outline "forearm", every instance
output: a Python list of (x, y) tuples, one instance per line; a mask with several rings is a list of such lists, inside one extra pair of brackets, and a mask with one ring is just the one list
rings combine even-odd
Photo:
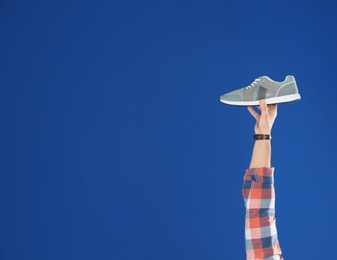
[(271, 144), (270, 140), (256, 140), (253, 149), (252, 156), (249, 168), (271, 167)]
[(272, 127), (276, 117), (277, 113), (277, 106), (273, 105), (267, 106), (264, 100), (261, 100), (260, 103), (261, 116), (251, 107), (247, 107), (252, 116), (256, 119), (256, 123), (254, 129), (255, 135), (262, 135), (262, 140), (256, 140), (254, 146), (251, 161), (249, 168), (267, 167), (271, 167), (271, 144), (269, 138), (265, 141), (266, 136), (271, 134)]

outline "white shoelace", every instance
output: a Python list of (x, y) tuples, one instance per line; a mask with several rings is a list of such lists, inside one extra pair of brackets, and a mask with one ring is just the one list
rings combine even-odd
[(257, 84), (260, 80), (260, 78), (258, 78), (253, 81), (255, 82), (252, 82), (249, 86), (245, 87), (244, 91), (245, 90), (247, 90), (257, 85)]

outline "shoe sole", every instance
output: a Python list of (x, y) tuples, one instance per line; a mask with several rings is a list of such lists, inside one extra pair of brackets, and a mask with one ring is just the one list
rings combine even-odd
[[(301, 98), (299, 93), (298, 93), (296, 94), (295, 94), (283, 96), (278, 97), (270, 98), (265, 99), (267, 105), (276, 104), (281, 104), (293, 102), (300, 100)], [(220, 98), (220, 102), (221, 102), (228, 105), (237, 106), (255, 106), (259, 105), (259, 100), (251, 101), (233, 101), (221, 100), (221, 96)]]

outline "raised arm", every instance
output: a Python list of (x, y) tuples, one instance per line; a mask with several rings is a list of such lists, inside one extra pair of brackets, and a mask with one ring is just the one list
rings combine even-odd
[[(274, 172), (274, 168), (271, 168), (271, 144), (270, 140), (256, 140), (254, 146), (249, 169), (246, 170), (243, 187), (242, 191), (245, 203), (245, 232), (246, 252), (247, 260), (254, 260), (258, 259), (262, 260), (283, 259), (278, 240), (275, 215), (275, 207)], [(257, 121), (254, 128), (255, 134), (262, 135), (271, 135), (271, 130), (277, 114), (277, 105), (271, 105), (267, 106), (263, 99), (260, 103), (261, 114), (257, 113), (253, 108), (249, 107), (248, 110)]]

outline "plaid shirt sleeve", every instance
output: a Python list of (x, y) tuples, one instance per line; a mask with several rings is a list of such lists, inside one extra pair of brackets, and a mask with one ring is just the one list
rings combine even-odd
[(278, 240), (275, 215), (275, 202), (274, 179), (274, 168), (255, 168), (251, 169), (247, 169), (245, 174), (242, 192), (245, 204), (245, 239), (247, 260), (252, 260), (256, 259), (265, 260), (278, 260), (283, 259), (282, 254)]

